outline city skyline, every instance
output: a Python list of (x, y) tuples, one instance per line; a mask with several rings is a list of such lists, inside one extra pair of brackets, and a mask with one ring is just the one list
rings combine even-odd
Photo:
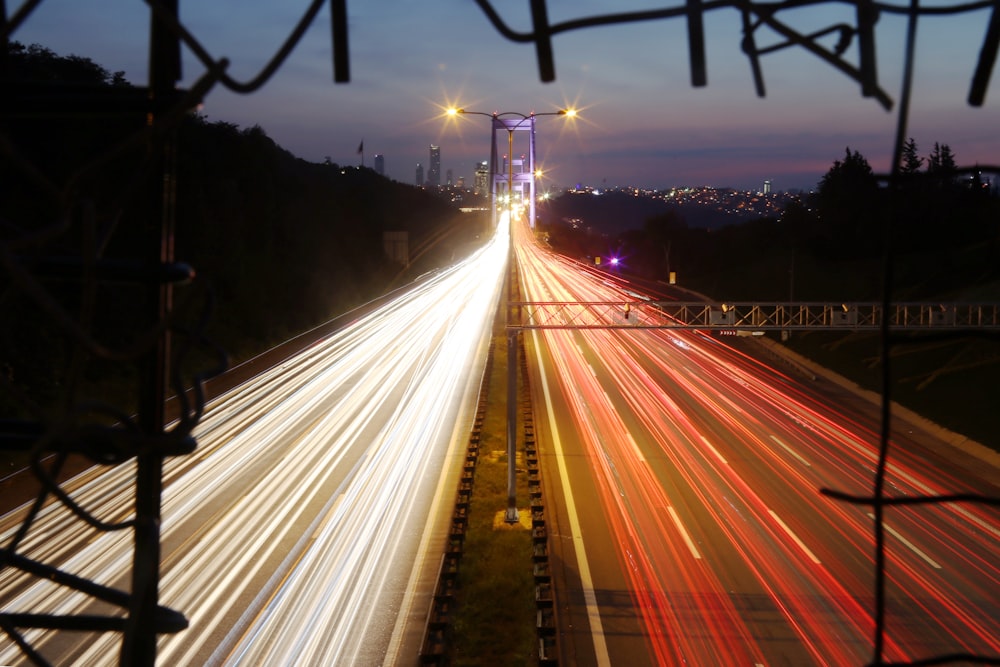
[[(449, 177), (440, 181), (437, 186), (452, 186), (473, 189), (479, 188), (478, 182), (480, 171), (488, 164), (488, 160), (474, 160), (471, 164), (462, 163), (461, 167), (444, 166), (440, 167)], [(775, 192), (808, 192), (807, 188), (790, 187), (786, 188), (776, 187), (772, 179), (767, 177), (761, 177), (756, 184), (741, 188), (726, 186), (708, 186), (691, 184), (681, 185), (665, 185), (657, 187), (646, 187), (640, 189), (665, 191), (678, 188), (710, 188), (767, 194)], [(409, 184), (420, 186), (436, 186), (432, 183), (429, 167), (425, 177), (424, 163), (419, 161), (412, 165), (414, 177), (410, 179), (394, 179)], [(371, 164), (361, 159), (360, 166), (371, 168), (379, 174), (390, 178), (385, 168), (386, 154), (383, 150), (374, 155)], [(559, 190), (577, 188), (601, 188), (600, 184), (577, 182), (579, 183), (549, 184), (548, 190)], [(448, 165), (447, 159), (441, 157), (442, 147), (436, 146), (438, 159), (441, 165)], [(625, 183), (609, 186), (613, 188), (633, 188), (638, 187)], [(347, 167), (354, 166), (350, 163), (338, 165)], [(391, 162), (391, 151), (388, 155)], [(486, 175), (482, 176), (485, 183)]]
[[(509, 41), (494, 28), (474, 2), (416, 4), (408, 0), (386, 0), (377, 7), (367, 3), (348, 4), (350, 83), (333, 84), (329, 10), (324, 6), (289, 57), (259, 91), (243, 96), (217, 85), (207, 95), (201, 112), (208, 120), (260, 127), (283, 148), (308, 161), (359, 164), (355, 149), (363, 139), (370, 152), (384, 155), (386, 175), (400, 182), (413, 182), (415, 164), (427, 162), (429, 144), (442, 146), (445, 167), (470, 181), (477, 163), (488, 157), (489, 121), (481, 116), (450, 123), (443, 112), (450, 105), (483, 112), (550, 113), (571, 107), (581, 110), (578, 119), (546, 118), (538, 122), (538, 160), (552, 186), (593, 185), (661, 188), (699, 185), (757, 190), (766, 178), (775, 190), (811, 189), (848, 147), (865, 155), (877, 173), (889, 171), (900, 103), (907, 22), (903, 14), (883, 11), (875, 24), (875, 63), (879, 96), (863, 97), (860, 83), (801, 45), (759, 57), (766, 97), (756, 96), (751, 62), (740, 48), (744, 35), (738, 10), (726, 8), (704, 14), (706, 86), (694, 86), (686, 21), (675, 19), (568, 30), (553, 37), (555, 82), (542, 83), (534, 44)], [(1000, 135), (994, 131), (1000, 111), (995, 72), (981, 108), (966, 103), (990, 15), (985, 10), (920, 18), (907, 134), (925, 157), (936, 142), (950, 145), (960, 165), (1000, 164)], [(149, 15), (145, 3), (117, 5), (44, 0), (10, 38), (26, 44), (37, 43), (62, 55), (81, 55), (139, 85), (146, 85)], [(228, 76), (241, 82), (255, 78), (290, 35), (303, 10), (277, 4), (252, 10), (230, 1), (180, 7), (185, 27), (213, 58), (229, 58)], [(853, 6), (824, 3), (780, 14), (784, 24), (801, 35), (857, 23)], [(597, 1), (549, 7), (550, 22), (577, 20), (611, 11)], [(501, 18), (521, 33), (532, 29), (527, 8), (503, 8)], [(206, 68), (184, 47), (182, 86), (191, 86)], [(630, 0), (614, 5), (616, 11), (672, 7), (671, 3)], [(854, 35), (842, 57), (847, 66), (858, 65), (859, 39)], [(832, 53), (839, 36), (836, 31), (811, 43)], [(760, 49), (777, 42), (774, 33), (755, 32)], [(879, 101), (880, 96), (892, 99), (891, 110)]]

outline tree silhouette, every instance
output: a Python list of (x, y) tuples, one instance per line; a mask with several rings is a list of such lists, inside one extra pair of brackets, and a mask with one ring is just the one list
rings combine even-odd
[(954, 172), (956, 168), (956, 163), (954, 155), (948, 144), (935, 142), (933, 150), (928, 159), (928, 173), (938, 173), (949, 174)]
[(924, 160), (919, 155), (917, 145), (914, 139), (911, 137), (904, 144), (902, 151), (899, 170), (902, 175), (913, 176), (920, 173)]
[(954, 177), (956, 170), (956, 163), (954, 155), (949, 145), (941, 143), (935, 142), (934, 148), (927, 161), (927, 173), (936, 183), (941, 188), (947, 188), (954, 184)]
[(837, 160), (821, 180), (818, 190), (817, 201), (822, 232), (828, 245), (827, 251), (844, 256), (865, 256), (881, 248), (882, 235), (877, 212), (880, 206), (879, 189), (875, 175), (867, 160), (857, 151), (846, 147), (844, 161)]

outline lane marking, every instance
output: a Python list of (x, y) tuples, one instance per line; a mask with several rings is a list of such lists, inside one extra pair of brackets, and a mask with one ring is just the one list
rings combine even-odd
[(718, 459), (724, 464), (728, 465), (727, 461), (721, 454), (708, 440), (704, 435), (699, 436), (706, 446), (708, 446)]
[(774, 435), (770, 435), (770, 438), (806, 466), (812, 467), (811, 465), (806, 459), (785, 443)]
[(695, 559), (700, 559), (702, 558), (693, 541), (681, 522), (679, 517), (672, 506), (668, 506), (667, 509), (674, 523)]
[(640, 449), (637, 444), (637, 443), (629, 431), (625, 433), (637, 457), (640, 462), (645, 462), (646, 460)]
[(545, 369), (541, 356), (538, 332), (534, 329), (533, 334), (535, 351), (553, 442), (560, 479), (564, 491), (565, 507), (570, 523), (573, 547), (577, 561), (596, 658), (598, 665), (610, 667), (611, 664), (590, 568), (583, 542), (582, 533), (565, 463), (565, 458), (554, 416), (554, 412)]
[(774, 511), (769, 509), (768, 512), (772, 517), (787, 534), (808, 556), (816, 564), (822, 563), (804, 543), (778, 516)]
[[(931, 566), (936, 569), (941, 569), (941, 565), (939, 564), (912, 543), (901, 534), (883, 521), (883, 525), (884, 529), (895, 537), (918, 556), (925, 561)], [(868, 516), (873, 520), (875, 520), (874, 514), (868, 512)]]
[[(467, 442), (474, 416), (471, 409), (466, 409), (460, 418), (456, 419), (452, 435), (443, 459), (431, 504), (427, 513), (417, 552), (406, 586), (405, 591), (383, 662), (384, 667), (399, 664), (401, 652), (408, 638), (406, 634), (411, 618), (416, 616), (414, 609), (419, 599), (420, 605), (418, 610), (426, 609), (425, 614), (429, 617), (434, 592), (437, 586), (445, 555), (441, 552), (436, 566), (431, 572), (427, 571), (434, 556), (429, 544), (434, 540), (446, 540), (448, 520), (441, 517), (441, 505), (448, 499), (454, 497), (454, 485), (446, 483), (451, 473), (449, 462), (457, 458)], [(417, 592), (419, 582), (425, 574), (434, 578), (433, 589), (428, 593)], [(485, 347), (489, 345), (490, 339), (488, 335), (480, 344), (481, 358), (485, 358)], [(483, 376), (470, 372), (467, 384), (474, 386), (475, 379)], [(421, 642), (426, 633), (426, 620), (421, 627)]]

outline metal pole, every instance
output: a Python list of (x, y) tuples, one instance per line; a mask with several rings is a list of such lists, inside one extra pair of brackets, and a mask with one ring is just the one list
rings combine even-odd
[[(510, 524), (517, 523), (519, 519), (516, 497), (516, 414), (517, 392), (517, 331), (508, 329), (507, 346), (507, 445), (508, 467), (508, 505), (505, 516), (505, 521)], [(509, 282), (514, 283), (513, 275), (515, 268), (512, 263), (509, 267), (510, 275)], [(511, 307), (508, 303), (508, 325), (512, 324), (512, 316)], [(508, 290), (508, 301), (512, 297)]]
[[(170, 353), (170, 332), (165, 329), (143, 363), (140, 372), (138, 419), (145, 442), (136, 457), (134, 556), (129, 614), (125, 624), (120, 659), (122, 665), (155, 665), (158, 627), (161, 501), (163, 455), (156, 444), (163, 441), (168, 360)], [(155, 185), (157, 202), (150, 212), (151, 246), (146, 260), (152, 264), (167, 265), (174, 260), (175, 144), (172, 132), (164, 139), (161, 165)], [(149, 95), (152, 105), (160, 104), (173, 93), (176, 83), (180, 78), (180, 45), (176, 34), (154, 13), (151, 22)], [(150, 283), (147, 292), (147, 312), (153, 326), (165, 320), (171, 307), (172, 287), (169, 281)], [(179, 0), (165, 0), (161, 4), (163, 11), (177, 17)], [(151, 125), (158, 120), (155, 111), (150, 111), (146, 120)], [(155, 154), (155, 146), (148, 149)]]
[(530, 176), (529, 187), (529, 194), (530, 198), (529, 207), (529, 228), (534, 231), (536, 224), (536, 184), (535, 177), (536, 173), (535, 154), (535, 117), (531, 116), (529, 139), (529, 172)]
[(496, 132), (499, 121), (494, 115), (491, 122), (491, 143), (490, 166), (489, 177), (490, 181), (492, 225), (492, 231), (495, 232), (498, 224), (498, 212), (499, 198), (497, 195), (497, 175), (500, 173), (499, 168), (496, 141)]
[[(520, 521), (516, 501), (516, 430), (517, 370), (517, 333), (508, 329), (507, 352), (507, 445), (508, 467), (508, 505), (505, 516), (505, 521), (512, 524)], [(513, 135), (516, 128), (507, 125), (508, 135), (508, 207), (509, 241), (508, 256), (507, 323), (508, 327), (513, 324), (512, 303), (514, 299), (513, 291), (515, 287), (515, 259), (513, 249)]]
[(513, 206), (513, 195), (512, 191), (513, 175), (513, 138), (514, 128), (507, 127), (509, 137), (508, 160), (508, 215), (509, 225), (512, 231), (513, 222), (512, 218)]

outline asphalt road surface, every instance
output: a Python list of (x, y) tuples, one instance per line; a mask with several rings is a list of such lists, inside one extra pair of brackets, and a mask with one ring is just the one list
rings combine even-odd
[[(863, 665), (875, 661), (875, 522), (872, 506), (849, 504), (820, 493), (821, 488), (871, 497), (875, 477), (879, 426), (877, 409), (834, 385), (780, 372), (731, 345), (703, 333), (678, 330), (536, 330), (526, 333), (557, 605), (558, 643), (562, 665)], [(913, 660), (944, 654), (1000, 655), (1000, 510), (980, 505), (951, 503), (886, 507), (884, 524), (886, 567), (883, 661)], [(901, 423), (894, 430), (884, 495), (895, 498), (952, 493), (1000, 494), (997, 486), (949, 460), (949, 448)], [(514, 229), (525, 301), (578, 302), (636, 301), (617, 284), (535, 245), (525, 228)]]
[[(508, 239), (503, 228), (492, 243), (459, 264), (427, 280), (373, 312), (212, 401), (195, 432), (199, 445), (194, 454), (166, 460), (163, 478), (160, 603), (185, 614), (189, 628), (158, 640), (157, 665), (312, 665), (416, 663), (446, 535), (507, 261)], [(57, 502), (50, 502), (17, 546), (16, 552), (102, 584), (128, 591), (132, 551), (131, 530), (97, 531)], [(6, 611), (57, 614), (124, 614), (81, 594), (7, 567), (0, 571), (0, 605)], [(91, 516), (108, 524), (125, 522), (133, 516), (135, 465), (89, 468), (61, 486)], [(53, 665), (117, 665), (121, 650), (120, 634), (25, 631), (25, 639)], [(23, 505), (0, 519), (0, 539), (9, 546), (27, 510)], [(0, 665), (27, 664), (23, 652), (6, 635), (0, 636)]]

